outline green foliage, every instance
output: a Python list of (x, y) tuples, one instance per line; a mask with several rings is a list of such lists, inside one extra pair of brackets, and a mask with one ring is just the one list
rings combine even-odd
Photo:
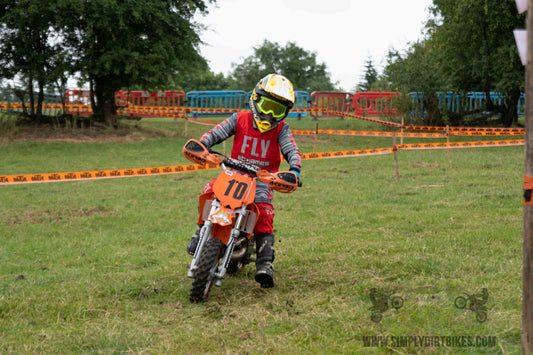
[[(65, 73), (68, 69), (66, 50), (60, 43), (61, 29), (55, 20), (60, 15), (54, 2), (38, 1), (23, 1), (1, 0), (0, 5), (0, 62), (0, 78), (15, 79), (21, 79), (23, 88), (17, 88), (26, 102), (31, 104), (30, 109), (30, 117), (39, 119), (42, 114), (41, 106), (44, 98), (44, 90), (47, 85), (59, 82), (64, 82), (66, 77)], [(39, 105), (36, 112), (34, 109), (33, 104)], [(34, 98), (33, 92), (38, 92), (38, 97)]]
[(0, 136), (0, 140), (7, 139), (11, 138), (11, 135), (13, 135), (17, 133), (17, 128), (15, 122), (15, 117), (6, 113), (2, 112), (0, 112), (0, 132), (2, 132), (2, 135)]
[(369, 56), (365, 63), (365, 71), (362, 80), (355, 89), (355, 91), (371, 91), (373, 86), (378, 80), (378, 75), (377, 71), (374, 66), (373, 59)]
[[(504, 91), (506, 78), (503, 74), (514, 73), (513, 84), (523, 87), (523, 69), (519, 59), (513, 35), (513, 30), (524, 26), (524, 15), (518, 15), (515, 2), (511, 0), (502, 1), (496, 0), (463, 0), (459, 1), (435, 0), (433, 12), (443, 21), (434, 20), (430, 25), (433, 40), (443, 49), (436, 53), (442, 66), (443, 73), (451, 78), (454, 87), (467, 91)], [(505, 52), (510, 52), (506, 55), (501, 55)]]
[(225, 77), (222, 73), (216, 74), (206, 68), (202, 71), (191, 71), (187, 73), (182, 73), (174, 77), (172, 87), (186, 92), (190, 91), (203, 90), (239, 90), (240, 88), (236, 87), (233, 82), (229, 77)]
[(384, 70), (384, 78), (389, 84), (392, 91), (410, 92), (417, 91), (425, 92), (446, 91), (449, 86), (446, 81), (446, 76), (439, 72), (439, 66), (436, 58), (434, 54), (435, 50), (432, 46), (430, 41), (415, 43), (403, 54), (395, 50), (389, 51), (387, 60), (387, 64)]
[(33, 81), (37, 82), (40, 90), (59, 78), (64, 78), (66, 70), (72, 74), (79, 72), (83, 80), (90, 83), (96, 97), (93, 108), (97, 117), (107, 120), (115, 115), (114, 92), (122, 88), (139, 87), (153, 89), (165, 87), (172, 75), (184, 74), (194, 69), (205, 68), (206, 62), (198, 53), (200, 27), (192, 21), (195, 12), (207, 12), (206, 4), (215, 0), (193, 0), (127, 1), (105, 0), (90, 1), (76, 0), (62, 0), (55, 2), (1, 0), (0, 5), (0, 49), (2, 53), (0, 60), (0, 76), (12, 78), (19, 75), (27, 80), (29, 92), (33, 92)]
[(64, 11), (72, 16), (65, 16), (68, 43), (75, 51), (78, 60), (76, 64), (85, 79), (93, 85), (97, 100), (94, 110), (97, 116), (106, 117), (115, 113), (113, 96), (115, 91), (132, 86), (140, 86), (145, 89), (160, 88), (168, 83), (171, 73), (184, 73), (205, 63), (196, 48), (200, 41), (196, 28), (192, 22), (192, 18), (196, 10), (206, 11), (205, 0), (180, 1), (152, 1), (118, 2), (114, 0), (86, 1), (73, 0), (66, 3)]
[[(524, 87), (524, 69), (520, 62), (512, 31), (524, 26), (524, 15), (518, 15), (514, 0), (434, 0), (432, 9), (433, 17), (427, 21), (427, 35), (425, 39), (413, 44), (403, 55), (393, 50), (389, 51), (388, 62), (384, 75), (392, 88), (404, 92), (414, 91), (423, 92), (428, 95), (437, 91), (455, 91), (459, 92), (478, 91), (488, 93), (492, 91), (501, 92), (506, 96), (505, 104), (497, 107), (491, 100), (487, 100), (484, 110), (500, 115), (504, 126), (517, 126), (517, 117), (516, 108), (519, 97)], [(436, 112), (435, 115), (445, 115), (447, 112)], [(463, 115), (472, 114), (469, 109)]]
[(232, 76), (236, 87), (253, 89), (259, 80), (264, 76), (270, 73), (276, 73), (286, 76), (293, 83), (295, 90), (310, 91), (330, 91), (335, 89), (335, 84), (331, 83), (327, 70), (326, 64), (321, 63), (317, 63), (316, 53), (306, 51), (292, 42), (288, 42), (285, 47), (281, 47), (277, 42), (272, 43), (266, 39), (259, 47), (255, 47), (253, 55), (245, 58), (243, 62), (234, 66)]

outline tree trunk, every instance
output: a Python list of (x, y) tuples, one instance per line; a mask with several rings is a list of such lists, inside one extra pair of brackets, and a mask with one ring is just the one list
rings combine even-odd
[(44, 97), (44, 82), (43, 80), (39, 80), (38, 83), (39, 90), (38, 95), (37, 105), (36, 116), (37, 120), (40, 121), (42, 120), (42, 112)]
[(34, 106), (35, 102), (33, 94), (33, 75), (30, 71), (30, 73), (28, 77), (28, 90), (29, 98), (30, 114), (30, 118), (33, 120), (35, 117), (35, 108)]
[(105, 84), (105, 78), (99, 79), (101, 78), (95, 80), (96, 107), (92, 109), (97, 119), (102, 121), (108, 126), (116, 128), (118, 127), (118, 122), (116, 112), (116, 107), (114, 98), (115, 88), (109, 86)]
[(502, 111), (502, 122), (505, 127), (518, 127), (518, 117), (517, 108), (518, 102), (520, 98), (521, 93), (518, 88), (507, 92), (506, 96), (505, 105)]
[(533, 0), (528, 0), (528, 5), (529, 9), (526, 22), (527, 34), (527, 56), (525, 86), (525, 142), (524, 187), (523, 226), (523, 255), (522, 278), (522, 333), (521, 337), (522, 351), (525, 354), (533, 354), (533, 244), (533, 206), (530, 195), (532, 187), (530, 183), (533, 178), (533, 79)]
[(433, 125), (441, 121), (442, 116), (440, 111), (438, 98), (435, 92), (431, 92), (433, 93), (428, 93), (424, 95), (423, 104), (424, 109), (425, 107), (426, 113), (426, 125)]

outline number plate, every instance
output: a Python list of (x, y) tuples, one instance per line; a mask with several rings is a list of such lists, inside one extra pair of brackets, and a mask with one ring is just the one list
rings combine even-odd
[(224, 170), (218, 177), (213, 186), (213, 190), (215, 195), (221, 202), (223, 206), (228, 206), (233, 209), (240, 207), (244, 204), (248, 205), (254, 202), (256, 185), (253, 178), (239, 174), (230, 170)]

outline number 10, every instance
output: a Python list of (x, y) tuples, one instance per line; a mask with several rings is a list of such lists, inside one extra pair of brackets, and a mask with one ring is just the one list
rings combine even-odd
[(229, 181), (229, 185), (224, 194), (224, 195), (228, 197), (236, 182), (235, 190), (233, 193), (233, 198), (240, 200), (244, 195), (249, 185), (243, 182), (238, 182), (234, 179), (233, 179)]

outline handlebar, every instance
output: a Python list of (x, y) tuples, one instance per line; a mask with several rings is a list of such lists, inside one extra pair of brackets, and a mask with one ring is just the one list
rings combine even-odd
[(284, 192), (292, 192), (303, 185), (294, 172), (282, 171), (274, 173), (262, 169), (252, 164), (228, 157), (221, 153), (207, 148), (199, 141), (191, 139), (183, 147), (182, 151), (186, 158), (196, 163), (203, 165), (207, 164), (218, 165), (225, 169), (229, 168), (238, 170), (256, 177), (261, 181), (268, 184), (277, 191)]
[[(255, 165), (240, 161), (232, 158), (227, 157), (222, 161), (221, 166), (222, 164), (226, 167), (227, 167), (251, 174), (252, 176), (256, 176), (256, 173), (261, 169)], [(210, 150), (211, 153), (220, 154), (219, 152), (213, 151)]]

